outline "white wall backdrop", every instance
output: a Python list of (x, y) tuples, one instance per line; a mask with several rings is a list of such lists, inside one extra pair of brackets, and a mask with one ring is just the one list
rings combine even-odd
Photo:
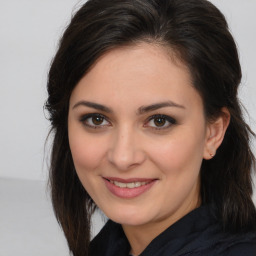
[[(50, 124), (45, 120), (43, 112), (43, 105), (46, 98), (46, 76), (49, 65), (56, 48), (59, 37), (68, 23), (71, 15), (84, 1), (72, 0), (0, 0), (0, 160), (0, 177), (18, 178), (36, 180), (43, 180), (47, 178), (47, 168), (43, 164), (44, 144)], [(255, 16), (256, 0), (212, 0), (225, 14), (238, 44), (239, 48), (244, 75), (242, 88), (239, 95), (251, 116), (250, 123), (255, 132), (256, 129), (256, 75), (255, 68), (256, 52), (255, 48), (256, 42), (256, 20)]]
[(72, 12), (78, 4), (78, 0), (8, 0), (0, 0), (0, 113), (0, 177), (19, 178), (41, 180), (46, 178), (46, 165), (43, 166), (44, 146), (45, 139), (49, 128), (49, 123), (45, 120), (43, 110), (43, 105), (46, 98), (46, 78), (49, 65), (56, 48), (59, 38), (70, 18)]

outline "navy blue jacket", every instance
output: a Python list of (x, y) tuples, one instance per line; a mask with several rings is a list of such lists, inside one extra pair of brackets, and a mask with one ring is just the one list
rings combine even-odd
[[(241, 234), (232, 234), (223, 232), (217, 220), (210, 214), (210, 209), (206, 206), (201, 206), (190, 213), (168, 228), (151, 242), (139, 256), (225, 256), (256, 256), (256, 232)], [(90, 245), (90, 256), (129, 256), (130, 247), (125, 235), (120, 225), (109, 220), (100, 232), (92, 241)]]

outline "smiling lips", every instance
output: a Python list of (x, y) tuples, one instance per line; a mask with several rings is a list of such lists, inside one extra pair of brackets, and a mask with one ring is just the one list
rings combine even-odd
[(110, 184), (111, 183), (121, 188), (134, 188), (142, 186), (147, 184), (150, 182), (133, 182), (125, 183), (116, 181), (110, 180)]
[(130, 179), (126, 180), (118, 178), (106, 177), (104, 177), (104, 181), (109, 191), (116, 196), (122, 198), (133, 198), (138, 196), (142, 194), (148, 190), (155, 184), (156, 180), (157, 179)]

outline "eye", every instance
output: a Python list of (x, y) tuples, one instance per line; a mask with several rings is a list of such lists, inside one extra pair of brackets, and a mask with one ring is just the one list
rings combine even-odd
[(97, 113), (92, 113), (94, 114), (89, 114), (83, 115), (83, 116), (80, 120), (85, 126), (93, 128), (101, 128), (106, 126), (110, 126), (110, 122), (107, 120), (105, 116)]
[(157, 129), (162, 129), (169, 128), (171, 125), (176, 124), (176, 120), (169, 116), (165, 115), (162, 115), (158, 114), (160, 115), (155, 115), (150, 117), (146, 125), (147, 126)]

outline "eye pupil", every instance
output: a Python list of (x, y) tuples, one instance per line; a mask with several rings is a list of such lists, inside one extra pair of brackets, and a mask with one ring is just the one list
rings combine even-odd
[(94, 116), (96, 117), (92, 117), (92, 121), (94, 125), (99, 125), (103, 123), (104, 118), (99, 116)]
[(166, 122), (165, 118), (155, 118), (154, 120), (154, 124), (158, 127), (164, 126)]

